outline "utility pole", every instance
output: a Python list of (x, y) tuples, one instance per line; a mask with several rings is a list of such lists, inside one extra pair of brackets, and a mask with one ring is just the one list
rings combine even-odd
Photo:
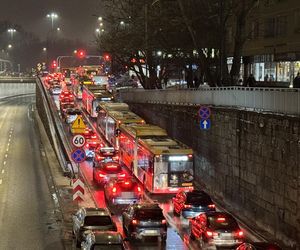
[(219, 60), (220, 74), (220, 84), (223, 85), (223, 74), (224, 76), (223, 68), (224, 46), (224, 12), (223, 7), (224, 9), (223, 0), (219, 0), (219, 7), (220, 25), (220, 47), (219, 56), (220, 62)]
[(146, 0), (144, 0), (145, 16), (145, 42), (146, 58), (145, 62), (146, 64), (146, 83), (147, 81), (146, 85), (148, 85), (148, 84), (147, 80), (148, 81), (149, 70), (148, 66), (149, 68), (148, 62), (149, 56), (149, 52), (148, 35), (148, 1)]

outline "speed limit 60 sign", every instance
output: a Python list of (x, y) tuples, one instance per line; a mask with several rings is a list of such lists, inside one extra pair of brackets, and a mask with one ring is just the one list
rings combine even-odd
[(86, 141), (84, 136), (78, 134), (78, 135), (73, 136), (72, 141), (72, 143), (75, 147), (79, 148), (84, 146)]

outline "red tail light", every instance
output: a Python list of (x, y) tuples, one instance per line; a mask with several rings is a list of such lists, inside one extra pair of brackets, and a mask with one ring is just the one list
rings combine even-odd
[(207, 237), (211, 238), (218, 235), (218, 233), (211, 231), (207, 230), (209, 231), (206, 231), (206, 233)]
[(184, 208), (191, 208), (192, 206), (193, 205), (184, 204)]
[(135, 225), (137, 225), (138, 222), (135, 218), (133, 221), (132, 219), (132, 224)]
[(189, 154), (188, 157), (191, 158), (194, 156), (191, 154)]
[(164, 218), (161, 223), (164, 224), (166, 224), (166, 220)]
[(107, 175), (100, 173), (99, 173), (99, 177), (102, 178), (103, 178)]
[(240, 238), (244, 237), (244, 232), (241, 230), (237, 232), (236, 235), (236, 236)]
[(227, 220), (223, 217), (219, 217), (218, 219), (217, 217), (217, 222), (221, 223), (226, 221)]
[(215, 204), (211, 204), (207, 206), (209, 207), (207, 208), (215, 208)]
[(125, 173), (120, 173), (122, 174), (118, 174), (119, 179), (120, 178), (122, 178), (126, 177), (126, 174)]
[(117, 192), (117, 188), (115, 187), (113, 187), (112, 190), (113, 193), (116, 193)]

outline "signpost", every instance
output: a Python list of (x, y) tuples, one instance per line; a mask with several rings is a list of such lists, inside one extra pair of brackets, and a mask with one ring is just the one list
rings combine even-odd
[[(79, 163), (83, 162), (84, 161), (86, 157), (85, 152), (82, 148), (77, 148), (71, 152), (71, 157), (74, 162), (78, 164), (78, 177), (77, 179), (73, 179), (73, 201), (83, 201), (84, 189), (84, 183), (80, 180), (79, 176), (79, 172), (80, 168)], [(72, 143), (75, 137), (79, 139), (82, 137), (78, 137), (74, 136), (72, 141)], [(79, 144), (77, 144), (75, 141), (74, 145), (76, 144), (78, 145), (81, 144), (82, 142), (80, 144), (79, 140), (78, 141)]]
[(207, 130), (211, 128), (211, 120), (209, 118), (211, 115), (211, 109), (209, 107), (205, 106), (201, 106), (198, 112), (199, 115), (201, 119), (200, 122), (200, 128), (203, 130)]
[(73, 123), (71, 128), (71, 132), (74, 134), (80, 134), (84, 133), (84, 132), (86, 128), (86, 126), (81, 116), (78, 115), (74, 122)]
[(80, 148), (84, 146), (86, 141), (84, 136), (79, 134), (75, 135), (74, 135), (72, 139), (72, 143), (76, 148)]
[(75, 163), (80, 163), (84, 161), (85, 161), (86, 155), (85, 156), (85, 152), (84, 150), (80, 148), (76, 148), (76, 149), (72, 151), (71, 155), (72, 159)]

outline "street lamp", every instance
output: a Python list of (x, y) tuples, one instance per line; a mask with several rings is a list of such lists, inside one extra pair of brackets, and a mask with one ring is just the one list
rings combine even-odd
[(125, 25), (125, 22), (124, 21), (120, 21), (120, 25)]
[(46, 52), (47, 50), (46, 46), (45, 48), (44, 46), (43, 51)]
[(12, 45), (10, 44), (8, 44), (8, 49), (11, 49), (12, 47)]
[(51, 14), (47, 14), (47, 18), (51, 18), (51, 25), (53, 31), (54, 25), (54, 20), (58, 18), (58, 15), (55, 13), (49, 13)]
[(58, 28), (55, 30), (60, 31), (61, 30), (60, 27), (56, 27)]
[(100, 33), (100, 29), (98, 27), (95, 31), (96, 33)]
[(101, 28), (103, 25), (102, 21), (99, 25)]
[(10, 34), (11, 36), (11, 40), (13, 40), (13, 36), (16, 31), (16, 29), (11, 28), (7, 30)]
[(102, 16), (98, 17), (98, 21), (102, 21), (104, 19), (101, 17)]

